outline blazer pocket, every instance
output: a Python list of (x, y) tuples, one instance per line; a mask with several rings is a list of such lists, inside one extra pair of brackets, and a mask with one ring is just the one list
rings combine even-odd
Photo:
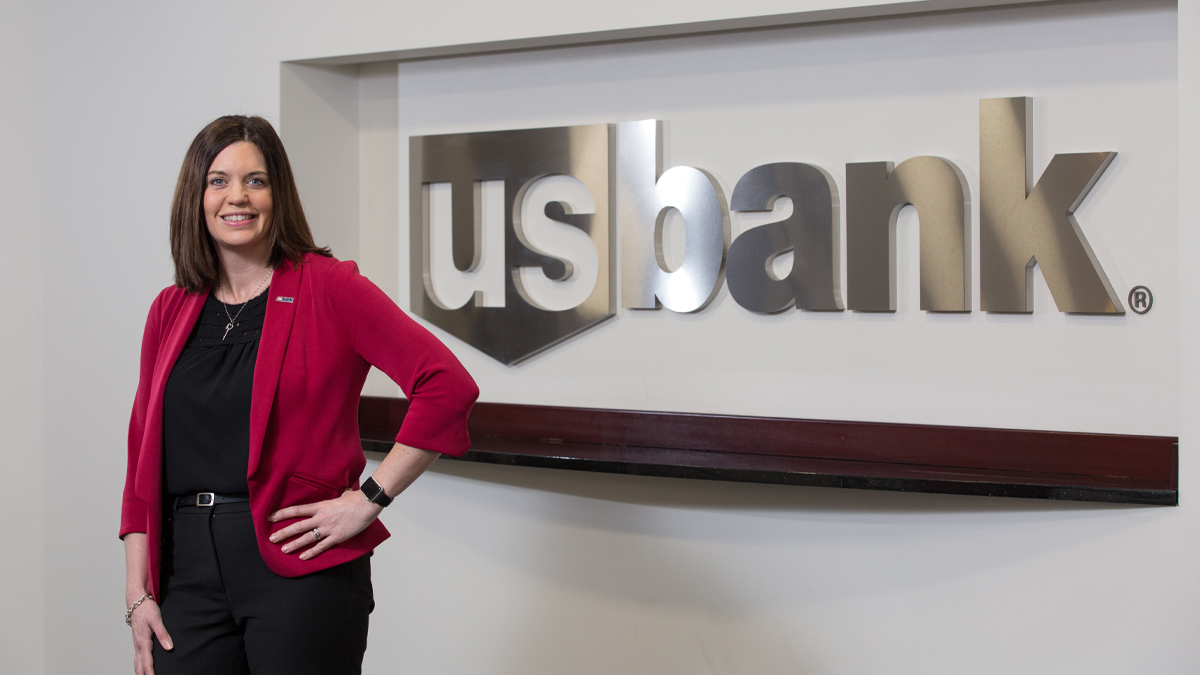
[(336, 498), (341, 495), (342, 490), (336, 486), (313, 477), (298, 473), (293, 473), (286, 482), (280, 502), (280, 508), (317, 502)]

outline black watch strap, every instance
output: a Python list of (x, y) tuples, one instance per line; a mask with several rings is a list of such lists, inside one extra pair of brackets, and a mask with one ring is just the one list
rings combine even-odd
[(362, 483), (361, 489), (368, 501), (383, 507), (387, 507), (394, 499), (387, 496), (381, 486), (371, 477)]

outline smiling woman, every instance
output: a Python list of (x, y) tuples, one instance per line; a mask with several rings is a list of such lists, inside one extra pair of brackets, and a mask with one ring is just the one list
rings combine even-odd
[[(299, 197), (286, 151), (274, 130), (267, 121), (257, 117), (227, 116), (214, 121), (195, 138), (188, 152), (176, 187), (171, 216), (171, 247), (176, 266), (176, 285), (191, 292), (199, 292), (219, 282), (217, 246), (241, 259), (265, 252), (269, 266), (275, 268), (286, 259), (296, 261), (304, 253), (314, 253), (329, 257), (329, 250), (315, 246)], [(239, 217), (254, 216), (248, 225), (238, 223)]]
[[(228, 116), (207, 125), (189, 147), (176, 189), (169, 227), (176, 284), (162, 291), (150, 309), (142, 345), (140, 378), (131, 420), (121, 530), (126, 552), (127, 621), (133, 629), (136, 673), (342, 674), (360, 673), (373, 597), (368, 554), (389, 535), (376, 517), (442, 453), (462, 455), (470, 445), (465, 422), (479, 389), (451, 352), (398, 308), (351, 263), (338, 261), (313, 241), (282, 144), (269, 123), (258, 117)], [(357, 401), (370, 366), (377, 366), (399, 384), (413, 404), (394, 449), (359, 489), (365, 463), (358, 434)]]
[(266, 258), (263, 254), (269, 244), (267, 238), (273, 212), (273, 201), (264, 157), (257, 146), (247, 141), (240, 141), (224, 148), (214, 160), (208, 172), (203, 201), (207, 230), (218, 247), (231, 251), (239, 251), (245, 257)]

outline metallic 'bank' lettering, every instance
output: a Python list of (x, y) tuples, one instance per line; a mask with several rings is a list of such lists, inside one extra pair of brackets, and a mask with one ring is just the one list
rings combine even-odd
[[(675, 167), (662, 172), (662, 122), (654, 120), (620, 123), (618, 130), (618, 160), (617, 187), (622, 258), (622, 302), (624, 307), (638, 309), (658, 309), (663, 306), (680, 313), (699, 311), (709, 304), (720, 290), (724, 276), (725, 254), (731, 237), (728, 213), (722, 191), (716, 180), (703, 171), (690, 167)], [(685, 223), (686, 247), (682, 263), (676, 271), (667, 270), (661, 261), (663, 244), (663, 223), (670, 208), (679, 211)]]
[(1056, 154), (1034, 187), (1032, 181), (1032, 98), (985, 99), (980, 102), (980, 243), (981, 309), (990, 312), (1029, 313), (1033, 311), (1032, 268), (1035, 263), (1041, 270), (1059, 311), (1086, 314), (1124, 314), (1124, 309), (1073, 215), (1117, 153), (1111, 152)]
[[(785, 220), (756, 227), (740, 234), (729, 248), (727, 281), (731, 296), (742, 307), (758, 313), (776, 313), (794, 306), (800, 310), (841, 311), (838, 193), (835, 181), (825, 170), (812, 165), (797, 163), (776, 163), (757, 167), (744, 174), (733, 190), (730, 206), (731, 211), (771, 211), (777, 198), (786, 197), (792, 201), (793, 213)], [(792, 268), (786, 278), (778, 279), (772, 270), (775, 257), (794, 250)]]
[(969, 312), (971, 308), (970, 277), (970, 193), (965, 177), (955, 164), (943, 158), (925, 156), (908, 159), (893, 169), (891, 162), (852, 163), (846, 165), (847, 197), (847, 272), (850, 309), (860, 311), (894, 312), (896, 308), (896, 222), (901, 209), (908, 205), (915, 206), (919, 219), (920, 273), (920, 309), (933, 312)]

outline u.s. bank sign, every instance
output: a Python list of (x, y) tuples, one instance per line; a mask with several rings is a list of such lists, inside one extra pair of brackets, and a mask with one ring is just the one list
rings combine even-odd
[[(415, 313), (503, 363), (514, 364), (615, 315), (618, 297), (623, 308), (693, 312), (705, 309), (726, 282), (733, 300), (750, 312), (774, 313), (786, 310), (891, 312), (896, 310), (895, 230), (898, 211), (911, 204), (919, 215), (920, 308), (929, 312), (971, 312), (971, 193), (960, 167), (942, 157), (923, 156), (892, 162), (846, 164), (846, 295), (841, 292), (840, 194), (832, 176), (820, 167), (796, 161), (753, 167), (738, 180), (727, 202), (719, 183), (702, 169), (679, 165), (662, 171), (662, 122), (651, 120), (625, 123), (416, 137), (410, 138), (411, 307)], [(1024, 97), (980, 101), (979, 234), (981, 311), (1025, 314), (1033, 311), (1032, 267), (1039, 267), (1060, 312), (1120, 316), (1125, 310), (1073, 215), (1115, 156), (1115, 152), (1057, 154), (1036, 181), (1032, 168), (1032, 100)], [(477, 274), (490, 266), (503, 277), (503, 298), (485, 298), (481, 291), (459, 303), (438, 294), (433, 272), (433, 190), (449, 188), (451, 258), (457, 271)], [(775, 201), (786, 196), (794, 205), (787, 219), (752, 228), (731, 241), (729, 212), (773, 211)], [(503, 255), (485, 256), (483, 217), (486, 185), (503, 208)], [(538, 240), (547, 227), (566, 228), (585, 244), (582, 261), (549, 251)], [(673, 264), (664, 252), (664, 223), (672, 209), (682, 216), (686, 245), (681, 261)], [(573, 288), (569, 309), (539, 299), (557, 285)], [(556, 193), (538, 189), (546, 179), (566, 176), (576, 189)], [(791, 270), (782, 276), (773, 270), (776, 257), (793, 252)], [(621, 263), (616, 270), (618, 239)]]

